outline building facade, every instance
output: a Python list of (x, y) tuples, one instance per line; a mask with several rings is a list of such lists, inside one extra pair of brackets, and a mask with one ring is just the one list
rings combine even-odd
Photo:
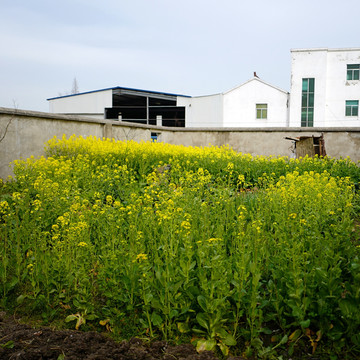
[(290, 112), (289, 125), (295, 127), (353, 127), (360, 126), (359, 117), (360, 83), (359, 75), (360, 69), (360, 48), (334, 49), (318, 48), (320, 49), (300, 49), (291, 51), (291, 69)]
[(71, 115), (82, 115), (95, 118), (118, 120), (153, 125), (185, 127), (185, 110), (184, 106), (178, 105), (178, 98), (187, 98), (187, 96), (174, 94), (151, 91), (119, 87), (116, 87), (75, 94), (48, 99), (50, 106), (50, 112), (55, 113)]
[(320, 48), (316, 49), (291, 49), (291, 81), (289, 93), (265, 82), (254, 74), (253, 78), (239, 86), (223, 93), (198, 97), (118, 87), (48, 99), (50, 106), (50, 112), (62, 114), (79, 114), (93, 117), (156, 125), (197, 128), (230, 127), (258, 128), (279, 127), (359, 127), (360, 73), (360, 48), (335, 49)]

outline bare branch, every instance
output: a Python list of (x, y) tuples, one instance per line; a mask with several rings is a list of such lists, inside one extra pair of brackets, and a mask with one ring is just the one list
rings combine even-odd
[(14, 112), (10, 119), (9, 120), (6, 126), (5, 127), (4, 133), (0, 136), (0, 142), (2, 142), (6, 135), (9, 127), (12, 121), (15, 117), (15, 115), (17, 111), (17, 105), (14, 100), (13, 102), (14, 104)]

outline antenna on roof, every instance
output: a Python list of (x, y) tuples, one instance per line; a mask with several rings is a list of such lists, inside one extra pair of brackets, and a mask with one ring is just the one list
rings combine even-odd
[(254, 73), (254, 77), (259, 78), (256, 73), (255, 71)]

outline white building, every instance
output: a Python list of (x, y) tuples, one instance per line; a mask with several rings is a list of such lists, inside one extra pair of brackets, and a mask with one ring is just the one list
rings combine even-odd
[(255, 73), (253, 78), (239, 86), (226, 92), (207, 96), (192, 97), (183, 95), (117, 87), (48, 99), (50, 106), (50, 112), (66, 114), (78, 114), (100, 118), (122, 120), (155, 125), (197, 127), (251, 127), (255, 128), (274, 127), (350, 127), (359, 126), (360, 73), (360, 48), (340, 49), (331, 49), (322, 48), (291, 50), (292, 65), (290, 94), (258, 78)]
[(177, 105), (177, 99), (182, 97), (187, 98), (187, 96), (160, 92), (143, 90), (120, 87), (114, 87), (77, 94), (62, 96), (48, 99), (49, 103), (49, 112), (56, 113), (74, 115), (82, 115), (95, 118), (121, 120), (146, 124), (155, 125), (161, 123), (165, 126), (185, 126), (185, 107)]
[(185, 98), (178, 99), (178, 103), (186, 107), (186, 127), (283, 127), (288, 126), (287, 122), (288, 116), (288, 93), (264, 82), (255, 75), (254, 78), (235, 88), (220, 94), (205, 96)]
[(182, 95), (118, 87), (104, 89), (83, 93), (64, 96), (48, 99), (50, 106), (50, 113), (77, 114), (98, 118), (113, 119), (155, 125), (160, 121), (163, 126), (210, 127), (283, 127), (288, 126), (288, 93), (269, 84), (254, 76), (254, 78), (235, 88), (221, 94), (193, 97)]
[(290, 109), (290, 114), (289, 125), (296, 127), (352, 127), (360, 125), (359, 120), (360, 81), (359, 77), (360, 67), (360, 48), (334, 49), (318, 48), (320, 49), (300, 49), (291, 51), (292, 62)]

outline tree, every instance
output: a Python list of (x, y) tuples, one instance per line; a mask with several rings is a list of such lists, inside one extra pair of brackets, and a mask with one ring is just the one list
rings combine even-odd
[(71, 93), (72, 94), (78, 94), (79, 92), (79, 90), (77, 80), (75, 76), (73, 82)]

